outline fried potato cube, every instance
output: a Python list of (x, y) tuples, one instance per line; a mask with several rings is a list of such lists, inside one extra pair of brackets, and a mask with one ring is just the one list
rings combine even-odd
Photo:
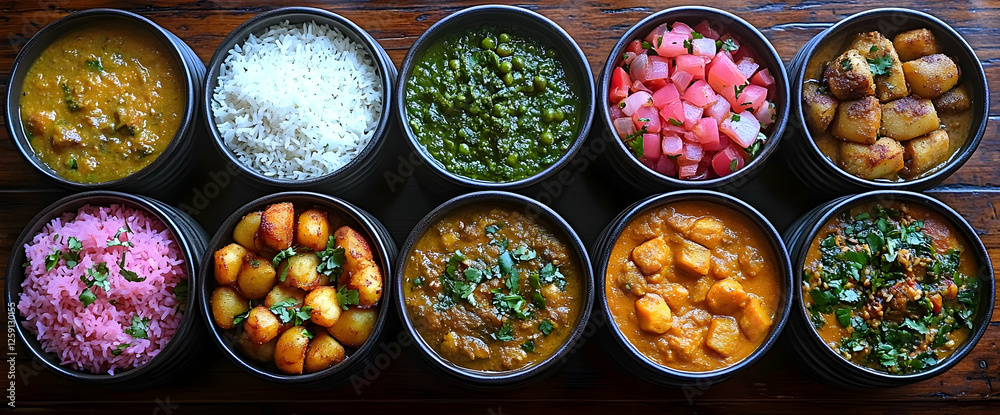
[(866, 144), (874, 143), (878, 134), (882, 116), (881, 105), (875, 97), (868, 96), (855, 101), (843, 101), (839, 103), (835, 118), (830, 129), (831, 134), (840, 139), (852, 142)]
[(878, 31), (857, 34), (850, 47), (856, 50), (868, 60), (879, 60), (888, 57), (890, 64), (887, 74), (879, 75), (873, 73), (875, 85), (875, 95), (882, 103), (908, 96), (909, 92), (902, 68), (902, 63), (892, 43)]
[(322, 251), (326, 249), (329, 237), (329, 224), (327, 212), (317, 209), (309, 209), (299, 215), (296, 232), (296, 240), (298, 244), (309, 248), (315, 251)]
[(971, 108), (971, 99), (965, 86), (960, 84), (946, 92), (939, 97), (933, 100), (934, 107), (938, 113), (947, 114), (956, 114), (964, 112)]
[(693, 225), (686, 234), (687, 238), (709, 249), (713, 249), (719, 246), (725, 234), (726, 229), (723, 223), (719, 220), (713, 217), (704, 217), (695, 221)]
[(259, 253), (263, 251), (264, 246), (258, 234), (258, 232), (261, 222), (262, 212), (252, 212), (244, 216), (241, 220), (235, 227), (233, 233), (233, 240), (247, 249)]
[(263, 298), (278, 283), (278, 278), (275, 270), (270, 260), (254, 253), (250, 252), (244, 258), (237, 280), (238, 288), (242, 295), (249, 299), (254, 300)]
[(848, 142), (841, 142), (840, 152), (841, 158), (841, 168), (853, 175), (869, 180), (873, 180), (877, 178), (890, 178), (903, 168), (904, 162), (902, 145), (897, 141), (887, 137), (883, 137), (871, 145), (860, 144)]
[(740, 327), (746, 337), (752, 341), (757, 341), (768, 333), (772, 321), (770, 316), (760, 297), (751, 294), (743, 311), (739, 321)]
[(702, 327), (690, 325), (683, 325), (674, 324), (668, 332), (668, 342), (670, 349), (678, 354), (681, 359), (689, 360), (700, 354), (702, 345), (704, 340), (705, 331)]
[(278, 251), (289, 248), (293, 242), (295, 217), (293, 204), (289, 202), (270, 204), (263, 212), (259, 231), (265, 246)]
[(290, 299), (294, 300), (293, 305), (297, 307), (302, 306), (304, 303), (306, 295), (305, 291), (298, 288), (286, 286), (282, 284), (279, 284), (274, 286), (270, 292), (265, 296), (264, 305), (269, 308), (275, 305)]
[(249, 340), (258, 345), (266, 343), (277, 337), (281, 333), (282, 324), (278, 318), (267, 308), (263, 306), (257, 306), (250, 311), (244, 323), (244, 332)]
[(669, 264), (670, 260), (670, 248), (662, 236), (649, 240), (634, 248), (631, 254), (632, 260), (639, 268), (643, 274), (648, 275), (659, 272), (663, 267)]
[(803, 85), (803, 112), (805, 119), (807, 125), (814, 134), (820, 133), (826, 131), (833, 119), (837, 110), (838, 102), (833, 96), (819, 92), (820, 85), (815, 82), (808, 82)]
[(873, 75), (866, 59), (855, 50), (851, 48), (829, 63), (824, 73), (824, 78), (829, 86), (830, 90), (838, 100), (853, 100), (875, 95), (875, 87)]
[(248, 252), (246, 248), (236, 243), (232, 243), (218, 250), (214, 254), (214, 275), (218, 284), (223, 285), (235, 285), (243, 262), (243, 258)]
[(929, 99), (923, 99), (913, 96), (908, 96), (882, 105), (882, 111), (881, 124), (879, 132), (881, 136), (889, 137), (899, 141), (904, 141), (924, 135), (939, 128), (940, 122), (933, 104)]
[(691, 302), (695, 303), (705, 301), (707, 297), (707, 294), (716, 281), (714, 277), (706, 276), (699, 279), (690, 291), (689, 298)]
[(311, 321), (316, 324), (325, 327), (331, 327), (337, 322), (341, 315), (341, 307), (338, 301), (336, 288), (329, 286), (323, 286), (310, 291), (305, 298), (305, 306), (311, 307)]
[(824, 133), (813, 137), (816, 145), (823, 154), (835, 164), (840, 163), (839, 148), (839, 143), (842, 142), (828, 133)]
[(716, 279), (734, 278), (742, 275), (738, 267), (738, 256), (727, 250), (723, 250), (715, 250), (712, 261), (711, 274)]
[(669, 330), (673, 322), (673, 317), (670, 309), (663, 297), (654, 293), (648, 293), (635, 302), (635, 309), (639, 327), (645, 331), (658, 334), (663, 334)]
[(366, 265), (358, 271), (352, 273), (349, 281), (346, 286), (350, 290), (357, 290), (359, 294), (359, 305), (362, 307), (370, 307), (376, 304), (381, 298), (383, 287), (383, 276), (378, 266), (372, 261), (368, 261)]
[(706, 344), (709, 348), (722, 355), (727, 357), (732, 355), (737, 351), (741, 337), (738, 325), (734, 317), (727, 316), (713, 318), (709, 326), (706, 338)]
[(732, 315), (738, 311), (746, 304), (747, 294), (740, 283), (733, 279), (728, 278), (717, 282), (709, 289), (706, 298), (706, 302), (709, 311), (715, 314), (719, 314)]
[(296, 326), (287, 330), (279, 337), (275, 348), (274, 357), (274, 361), (279, 370), (287, 374), (299, 374), (303, 373), (304, 363), (310, 339), (305, 327), (300, 326)]
[(265, 363), (273, 361), (274, 351), (277, 341), (277, 337), (268, 342), (263, 344), (256, 344), (248, 339), (245, 333), (237, 338), (237, 346), (242, 353), (259, 362)]
[(912, 93), (928, 99), (936, 99), (959, 83), (959, 69), (953, 60), (944, 54), (933, 54), (903, 63), (903, 69)]
[(341, 284), (345, 283), (349, 274), (356, 272), (361, 270), (366, 262), (374, 259), (373, 252), (365, 237), (349, 226), (343, 226), (334, 231), (335, 246), (344, 248), (346, 260), (343, 268), (345, 272), (342, 276)]
[(364, 309), (352, 307), (347, 310), (342, 312), (340, 317), (335, 324), (327, 329), (330, 334), (342, 343), (350, 347), (359, 347), (365, 343), (373, 331), (378, 319), (378, 307)]
[(942, 52), (942, 48), (937, 42), (935, 37), (931, 31), (925, 28), (920, 28), (897, 34), (893, 40), (893, 44), (901, 60), (908, 61), (930, 55), (937, 54)]
[(41, 111), (30, 116), (27, 121), (27, 125), (28, 129), (33, 135), (43, 137), (48, 136), (48, 131), (55, 120), (57, 115), (55, 111)]
[(907, 141), (904, 145), (904, 152), (905, 168), (899, 173), (904, 177), (915, 177), (934, 168), (947, 160), (949, 156), (950, 141), (949, 136), (945, 130), (939, 129), (917, 138)]
[(239, 294), (236, 290), (229, 286), (219, 286), (212, 292), (210, 303), (214, 320), (219, 327), (223, 329), (229, 329), (234, 327), (234, 320), (236, 316), (246, 312), (250, 308), (248, 300)]
[(304, 370), (307, 372), (314, 372), (329, 368), (343, 361), (346, 355), (344, 347), (326, 332), (321, 331), (317, 333), (309, 344), (304, 363)]
[(685, 307), (689, 304), (688, 300), (689, 292), (682, 284), (668, 283), (658, 287), (657, 292), (666, 302), (669, 307), (674, 310), (679, 310), (680, 308)]
[(322, 285), (329, 280), (326, 276), (318, 273), (317, 268), (320, 264), (320, 259), (315, 253), (309, 252), (300, 252), (286, 259), (283, 263), (279, 264), (279, 272), (286, 274), (283, 283), (284, 285), (297, 288), (308, 291), (316, 288)]
[(683, 238), (680, 248), (676, 253), (675, 257), (675, 261), (680, 268), (697, 275), (707, 275), (710, 270), (712, 254), (710, 250), (699, 244)]

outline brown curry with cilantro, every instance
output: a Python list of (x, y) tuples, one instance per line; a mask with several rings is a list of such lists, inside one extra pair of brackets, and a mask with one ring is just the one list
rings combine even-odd
[(578, 260), (568, 246), (547, 226), (513, 208), (492, 205), (467, 207), (450, 214), (429, 228), (415, 244), (405, 264), (403, 290), (407, 313), (423, 340), (442, 357), (464, 368), (487, 371), (508, 371), (540, 363), (550, 356), (565, 343), (579, 319), (583, 297), (582, 276)]
[(166, 45), (147, 30), (135, 24), (117, 23), (113, 25), (90, 25), (63, 35), (42, 52), (32, 64), (25, 78), (20, 99), (20, 112), (25, 132), (38, 158), (64, 178), (81, 183), (99, 183), (123, 178), (147, 166), (165, 150), (178, 130), (185, 108), (183, 73)]
[(981, 296), (973, 252), (945, 218), (925, 208), (903, 203), (875, 203), (854, 207), (827, 222), (810, 245), (806, 260), (802, 286), (804, 303), (816, 330), (832, 350), (855, 364), (891, 374), (906, 374), (927, 370), (941, 363), (968, 339), (975, 320), (975, 310)]

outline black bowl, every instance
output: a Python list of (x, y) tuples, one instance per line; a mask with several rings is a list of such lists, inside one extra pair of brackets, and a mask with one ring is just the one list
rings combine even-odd
[[(795, 289), (793, 294), (794, 304), (789, 325), (790, 335), (785, 338), (791, 349), (796, 351), (799, 365), (813, 377), (843, 388), (864, 388), (900, 386), (925, 380), (946, 372), (972, 351), (990, 323), (995, 299), (995, 282), (992, 264), (986, 249), (976, 231), (964, 218), (942, 202), (922, 194), (905, 191), (872, 191), (867, 193), (841, 197), (822, 204), (799, 217), (784, 233), (792, 261)], [(903, 375), (893, 375), (857, 365), (834, 352), (817, 333), (804, 306), (802, 289), (804, 264), (812, 241), (830, 219), (855, 206), (876, 201), (889, 202), (902, 202), (923, 207), (941, 215), (955, 227), (957, 232), (968, 241), (971, 249), (975, 250), (982, 295), (980, 303), (975, 311), (976, 321), (968, 339), (951, 356), (929, 370)]]
[[(965, 40), (949, 25), (929, 14), (909, 9), (895, 8), (884, 8), (860, 12), (842, 20), (818, 34), (799, 51), (790, 63), (789, 72), (792, 77), (793, 128), (790, 132), (784, 156), (791, 168), (810, 188), (832, 195), (841, 195), (872, 190), (900, 190), (921, 191), (939, 184), (964, 165), (976, 150), (985, 133), (990, 105), (988, 84), (983, 67), (975, 52)], [(839, 42), (851, 34), (877, 30), (890, 39), (898, 33), (917, 28), (926, 28), (933, 32), (946, 54), (954, 59), (959, 68), (963, 83), (972, 96), (971, 116), (969, 134), (964, 144), (948, 161), (931, 173), (917, 179), (898, 182), (868, 180), (857, 177), (841, 169), (821, 152), (804, 120), (802, 104), (802, 84), (816, 74), (806, 74), (810, 62), (814, 59), (825, 59), (823, 47), (831, 42)]]
[[(416, 170), (417, 177), (423, 182), (431, 185), (432, 189), (454, 194), (466, 190), (506, 190), (521, 189), (538, 183), (552, 176), (565, 167), (582, 146), (590, 130), (594, 109), (594, 87), (592, 73), (587, 59), (574, 40), (559, 26), (544, 16), (524, 8), (500, 5), (481, 5), (467, 8), (454, 13), (434, 24), (417, 39), (404, 58), (396, 86), (394, 107), (399, 126), (406, 137), (411, 150), (419, 155), (423, 162)], [(406, 86), (417, 58), (428, 48), (444, 37), (464, 29), (476, 27), (483, 24), (489, 24), (514, 27), (521, 33), (539, 40), (555, 49), (562, 59), (563, 67), (570, 82), (578, 90), (580, 101), (579, 130), (572, 145), (556, 162), (532, 176), (515, 181), (499, 182), (474, 179), (450, 172), (428, 152), (415, 136), (409, 124), (405, 106)]]
[[(682, 6), (664, 10), (648, 16), (630, 28), (612, 49), (604, 65), (599, 81), (600, 118), (604, 128), (603, 138), (608, 144), (608, 154), (614, 168), (623, 179), (632, 186), (646, 193), (682, 189), (710, 189), (729, 191), (738, 189), (755, 177), (766, 163), (769, 156), (777, 149), (789, 118), (790, 102), (787, 74), (781, 59), (769, 41), (755, 27), (734, 14), (710, 7), (692, 6)], [(745, 45), (755, 51), (762, 67), (768, 68), (775, 80), (775, 94), (773, 102), (776, 109), (776, 121), (766, 129), (768, 138), (757, 157), (741, 169), (724, 177), (704, 180), (684, 180), (665, 176), (651, 169), (635, 156), (618, 135), (614, 128), (609, 109), (610, 80), (617, 63), (629, 44), (636, 39), (641, 39), (659, 25), (680, 21), (693, 27), (703, 20), (708, 20), (710, 24), (720, 35), (731, 34), (740, 41), (741, 46)]]
[[(590, 261), (582, 242), (572, 227), (555, 212), (543, 204), (521, 195), (502, 191), (484, 191), (468, 193), (454, 198), (440, 205), (421, 219), (406, 238), (396, 264), (395, 289), (397, 293), (395, 300), (401, 320), (419, 348), (420, 353), (432, 371), (463, 386), (480, 390), (494, 390), (520, 387), (542, 379), (556, 372), (565, 362), (572, 351), (578, 349), (588, 322), (594, 298), (594, 280)], [(584, 291), (583, 307), (573, 330), (563, 345), (542, 362), (515, 370), (492, 372), (464, 368), (443, 358), (425, 341), (415, 327), (409, 315), (405, 301), (403, 286), (405, 282), (404, 271), (410, 252), (422, 235), (438, 222), (452, 212), (472, 205), (505, 205), (522, 211), (529, 216), (548, 224), (554, 233), (561, 236), (579, 260)]]
[[(229, 360), (242, 369), (261, 379), (282, 384), (318, 388), (333, 386), (344, 382), (362, 371), (369, 364), (368, 360), (376, 351), (376, 344), (389, 315), (393, 285), (390, 280), (397, 251), (394, 243), (388, 232), (378, 220), (366, 212), (341, 199), (312, 192), (294, 191), (271, 194), (249, 202), (238, 209), (224, 221), (208, 244), (199, 270), (201, 278), (196, 290), (199, 294), (199, 306), (211, 338)], [(333, 215), (340, 215), (356, 230), (370, 242), (376, 262), (383, 272), (383, 288), (379, 314), (375, 327), (366, 342), (339, 364), (321, 371), (296, 375), (284, 374), (272, 365), (265, 365), (246, 356), (237, 348), (235, 337), (215, 324), (210, 302), (212, 292), (217, 286), (214, 276), (214, 252), (233, 242), (232, 234), (235, 227), (246, 214), (262, 210), (272, 203), (291, 202), (298, 207), (308, 206), (322, 209)]]
[[(52, 220), (86, 205), (103, 206), (118, 204), (144, 211), (163, 223), (180, 249), (185, 261), (184, 268), (187, 274), (189, 287), (194, 287), (202, 281), (196, 271), (206, 247), (208, 236), (198, 223), (180, 210), (148, 197), (109, 191), (90, 191), (66, 197), (41, 210), (27, 225), (15, 242), (6, 269), (6, 301), (8, 305), (15, 305), (19, 302), (24, 276), (22, 265), (26, 260), (24, 245), (29, 242)], [(23, 345), (40, 361), (52, 371), (61, 376), (78, 382), (130, 389), (150, 387), (173, 377), (186, 369), (199, 353), (198, 347), (204, 336), (203, 328), (195, 323), (199, 293), (189, 288), (183, 316), (172, 338), (156, 357), (140, 367), (119, 372), (114, 375), (92, 373), (61, 365), (60, 360), (55, 354), (44, 351), (36, 337), (23, 327), (24, 318), (17, 312), (13, 324)]]
[[(351, 21), (341, 16), (325, 10), (307, 7), (286, 7), (264, 12), (248, 20), (232, 31), (217, 48), (209, 62), (201, 103), (205, 109), (203, 114), (204, 122), (212, 137), (216, 148), (228, 162), (236, 166), (241, 173), (240, 177), (246, 178), (251, 185), (264, 190), (314, 190), (328, 192), (339, 192), (351, 190), (376, 167), (380, 152), (389, 132), (391, 101), (394, 95), (392, 90), (396, 76), (396, 69), (388, 55), (375, 39)], [(230, 51), (237, 45), (243, 45), (251, 34), (259, 35), (270, 27), (286, 21), (293, 25), (311, 21), (337, 30), (364, 49), (378, 72), (382, 87), (382, 106), (377, 128), (369, 142), (353, 159), (340, 168), (322, 175), (304, 179), (279, 178), (267, 176), (257, 169), (243, 163), (225, 143), (219, 132), (212, 108), (213, 97), (222, 65)]]
[[(187, 170), (193, 157), (191, 153), (200, 130), (197, 114), (200, 109), (198, 99), (205, 72), (205, 67), (198, 56), (179, 38), (146, 18), (130, 12), (114, 9), (91, 9), (73, 13), (48, 25), (31, 38), (18, 54), (10, 71), (10, 77), (5, 99), (6, 107), (4, 114), (8, 134), (21, 155), (34, 169), (59, 186), (76, 191), (109, 189), (150, 194), (162, 192), (164, 188), (176, 186), (182, 176), (176, 172)], [(99, 183), (81, 183), (64, 178), (38, 158), (28, 139), (21, 121), (19, 100), (24, 80), (32, 64), (45, 49), (62, 35), (89, 24), (116, 24), (116, 22), (139, 26), (161, 40), (166, 54), (176, 60), (185, 90), (184, 97), (185, 104), (181, 122), (170, 143), (160, 155), (146, 167), (123, 178)]]
[[(592, 254), (596, 260), (597, 294), (607, 333), (603, 337), (605, 346), (619, 364), (638, 377), (661, 386), (684, 387), (694, 384), (709, 385), (723, 381), (755, 363), (775, 344), (789, 317), (792, 303), (792, 273), (788, 253), (778, 233), (766, 218), (750, 205), (731, 196), (713, 191), (692, 189), (671, 192), (650, 197), (635, 203), (618, 215), (601, 233), (592, 249)], [(657, 208), (683, 201), (702, 201), (729, 208), (741, 214), (757, 227), (770, 243), (770, 247), (781, 263), (773, 265), (781, 268), (779, 273), (781, 288), (780, 300), (768, 336), (758, 348), (744, 359), (731, 366), (711, 371), (696, 372), (673, 369), (659, 364), (642, 354), (625, 336), (618, 327), (608, 305), (606, 283), (608, 262), (616, 241), (627, 226), (637, 217)]]

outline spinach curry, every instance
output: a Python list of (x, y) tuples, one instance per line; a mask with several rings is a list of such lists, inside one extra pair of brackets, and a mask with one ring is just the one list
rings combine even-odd
[(123, 178), (147, 166), (163, 152), (177, 132), (185, 107), (182, 71), (164, 43), (138, 24), (117, 22), (113, 24), (89, 25), (63, 35), (45, 49), (32, 64), (24, 81), (20, 101), (20, 112), (23, 124), (31, 145), (40, 160), (64, 178), (81, 183), (99, 183)]

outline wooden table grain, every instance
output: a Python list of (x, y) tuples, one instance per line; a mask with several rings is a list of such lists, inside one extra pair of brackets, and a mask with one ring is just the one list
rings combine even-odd
[[(681, 388), (662, 388), (634, 378), (618, 366), (596, 338), (587, 338), (561, 371), (538, 383), (522, 389), (492, 393), (471, 391), (429, 373), (394, 315), (380, 340), (380, 350), (372, 364), (352, 382), (333, 389), (315, 391), (279, 386), (254, 378), (226, 360), (210, 341), (202, 345), (203, 355), (187, 373), (151, 390), (121, 391), (69, 382), (42, 368), (20, 345), (13, 364), (17, 408), (46, 413), (218, 413), (231, 408), (241, 413), (306, 412), (423, 412), (504, 414), (561, 412), (604, 413), (613, 410), (652, 412), (822, 412), (1000, 413), (1000, 310), (995, 311), (992, 323), (977, 347), (950, 371), (927, 381), (892, 389), (840, 390), (821, 384), (796, 367), (788, 356), (796, 352), (779, 343), (757, 364), (725, 382), (711, 386), (694, 384)], [(203, 61), (207, 62), (223, 38), (246, 19), (277, 6), (269, 2), (176, 0), (130, 2), (87, 0), (1, 0), (0, 9), (0, 77), (5, 90), (14, 57), (27, 40), (42, 27), (73, 11), (99, 7), (121, 8), (146, 16), (187, 42)], [(1000, 262), (1000, 179), (999, 94), (991, 92), (993, 105), (985, 138), (973, 158), (942, 185), (927, 192), (959, 211), (980, 234), (996, 264)], [(877, 0), (813, 0), (786, 2), (721, 0), (709, 4), (734, 13), (755, 25), (768, 37), (786, 63), (813, 36), (835, 22), (854, 13), (887, 5)], [(662, 8), (701, 2), (546, 0), (514, 4), (539, 12), (562, 26), (579, 43), (597, 76), (614, 43), (633, 23)], [(376, 38), (398, 66), (413, 41), (433, 23), (455, 11), (479, 2), (383, 1), (348, 0), (281, 4), (320, 7), (348, 17)], [(599, 163), (576, 173), (570, 184), (550, 183), (544, 191), (552, 207), (568, 219), (588, 245), (615, 214), (641, 196), (623, 191), (614, 174)], [(399, 244), (417, 221), (444, 198), (432, 195), (411, 177), (401, 186), (390, 186), (385, 174), (398, 172), (405, 153), (401, 136), (390, 137), (382, 167), (362, 184), (363, 191), (348, 198), (381, 219)], [(68, 194), (31, 170), (2, 131), (0, 142), (0, 266), (5, 267), (13, 242), (30, 219), (48, 204)], [(224, 161), (210, 149), (199, 155), (198, 166), (176, 194), (156, 195), (170, 204), (187, 208), (211, 234), (234, 208), (264, 193), (226, 175)], [(929, 12), (955, 27), (975, 49), (992, 84), (1000, 87), (1000, 1), (948, 1), (919, 0), (903, 6)], [(827, 199), (801, 190), (803, 184), (786, 178), (791, 174), (777, 157), (760, 176), (736, 194), (761, 210), (780, 231), (807, 209)]]

